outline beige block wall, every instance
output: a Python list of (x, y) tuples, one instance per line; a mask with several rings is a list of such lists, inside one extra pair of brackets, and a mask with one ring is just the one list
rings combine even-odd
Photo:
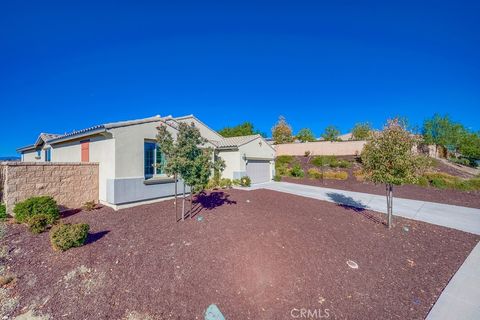
[(321, 141), (316, 142), (298, 143), (286, 144), (282, 144), (274, 145), (276, 152), (276, 156), (283, 155), (304, 155), (306, 151), (310, 151), (311, 155), (351, 155), (360, 154), (366, 141), (345, 141), (339, 142)]
[(13, 208), (16, 203), (33, 196), (49, 195), (54, 198), (62, 209), (73, 208), (80, 208), (85, 202), (90, 201), (98, 202), (99, 191), (98, 164), (94, 163), (37, 163), (15, 162), (1, 163), (4, 177), (3, 180), (3, 201), (6, 205), (8, 214), (13, 214)]

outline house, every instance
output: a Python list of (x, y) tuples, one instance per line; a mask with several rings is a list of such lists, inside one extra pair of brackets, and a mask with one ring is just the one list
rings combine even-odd
[[(17, 149), (21, 156), (21, 161), (28, 162), (44, 161), (59, 162), (95, 162), (99, 164), (99, 201), (104, 204), (115, 208), (126, 204), (154, 200), (172, 196), (175, 189), (174, 179), (166, 175), (161, 169), (153, 165), (163, 162), (164, 158), (156, 142), (157, 127), (164, 124), (175, 139), (178, 125), (182, 122), (194, 124), (199, 130), (202, 136), (208, 140), (207, 146), (214, 148), (219, 156), (225, 160), (226, 167), (223, 173), (224, 178), (237, 179), (248, 174), (253, 183), (270, 181), (273, 176), (275, 150), (259, 135), (255, 135), (230, 138), (224, 138), (192, 115), (175, 118), (171, 116), (163, 117), (158, 116), (142, 119), (102, 124), (62, 135), (42, 133), (38, 137), (34, 144)], [(183, 184), (179, 183), (179, 192), (183, 192)]]

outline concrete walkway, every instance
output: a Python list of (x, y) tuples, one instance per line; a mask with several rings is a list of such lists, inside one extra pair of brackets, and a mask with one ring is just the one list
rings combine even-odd
[[(426, 320), (469, 319), (480, 319), (480, 243), (478, 243), (456, 273), (452, 278), (427, 316)], [(429, 202), (398, 198), (394, 198), (393, 208), (395, 215), (456, 229), (480, 235), (480, 209), (470, 208)], [(267, 189), (341, 204), (386, 213), (386, 200), (384, 196), (311, 186), (282, 182), (270, 182), (251, 186), (249, 190), (262, 189)]]

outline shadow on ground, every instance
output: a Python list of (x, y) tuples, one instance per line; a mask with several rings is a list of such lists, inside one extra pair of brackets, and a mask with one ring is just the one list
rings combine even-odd
[(374, 222), (386, 225), (386, 223), (381, 219), (372, 214), (365, 210), (369, 208), (360, 201), (356, 200), (351, 197), (338, 193), (331, 192), (326, 195), (339, 206), (348, 210), (351, 210), (360, 214), (366, 218)]
[(190, 216), (193, 217), (199, 213), (203, 210), (212, 210), (225, 204), (229, 205), (236, 204), (237, 202), (228, 198), (231, 196), (221, 191), (216, 191), (208, 193), (202, 192), (196, 196), (193, 202), (193, 207)]
[(110, 232), (110, 231), (106, 230), (108, 231), (102, 231), (94, 233), (88, 233), (87, 240), (86, 238), (85, 244), (90, 244), (95, 242), (104, 237), (104, 236)]

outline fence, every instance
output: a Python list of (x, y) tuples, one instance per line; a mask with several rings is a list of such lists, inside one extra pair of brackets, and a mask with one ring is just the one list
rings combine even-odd
[(12, 214), (13, 206), (18, 202), (30, 197), (44, 195), (52, 196), (57, 202), (62, 209), (73, 208), (78, 208), (88, 201), (98, 201), (98, 164), (94, 163), (52, 163), (2, 162), (0, 165), (0, 177), (2, 201), (6, 204), (7, 213)]
[(339, 156), (360, 154), (366, 141), (340, 141), (336, 142), (324, 141), (319, 141), (315, 142), (283, 144), (274, 145), (276, 152), (276, 156), (283, 155), (292, 155), (297, 156), (304, 155), (307, 151), (314, 155), (335, 155)]

